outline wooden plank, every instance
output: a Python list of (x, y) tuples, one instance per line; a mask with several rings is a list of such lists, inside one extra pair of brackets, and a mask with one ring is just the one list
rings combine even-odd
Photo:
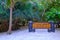
[(33, 28), (41, 29), (39, 28), (43, 29), (47, 29), (51, 27), (50, 23), (46, 22), (47, 23), (43, 22), (39, 23), (40, 22), (34, 22), (32, 26), (33, 26)]

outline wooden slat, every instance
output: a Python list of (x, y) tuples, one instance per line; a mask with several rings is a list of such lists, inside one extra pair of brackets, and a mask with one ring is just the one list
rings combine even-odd
[(46, 22), (47, 23), (43, 22), (39, 23), (40, 22), (34, 22), (32, 26), (34, 27), (32, 28), (37, 28), (38, 29), (42, 28), (43, 29), (47, 29), (51, 27), (50, 23)]

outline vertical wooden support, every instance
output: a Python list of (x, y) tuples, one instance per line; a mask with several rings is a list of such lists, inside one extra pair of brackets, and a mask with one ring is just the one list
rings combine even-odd
[(54, 23), (52, 22), (50, 22), (51, 26), (48, 30), (48, 32), (55, 32), (55, 30)]
[(52, 22), (51, 31), (54, 32), (55, 32), (54, 22), (53, 24)]
[(29, 21), (29, 25), (28, 26), (29, 32), (35, 32), (35, 29), (32, 27), (33, 23), (32, 21)]

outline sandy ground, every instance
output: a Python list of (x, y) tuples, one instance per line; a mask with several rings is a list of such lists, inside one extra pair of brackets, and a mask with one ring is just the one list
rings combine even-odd
[(36, 29), (36, 32), (28, 32), (28, 28), (27, 30), (22, 30), (12, 31), (12, 33), (13, 34), (9, 35), (5, 32), (4, 33), (0, 33), (0, 40), (60, 40), (60, 30), (58, 29), (57, 28), (55, 32), (49, 32), (51, 33), (47, 32), (47, 29)]

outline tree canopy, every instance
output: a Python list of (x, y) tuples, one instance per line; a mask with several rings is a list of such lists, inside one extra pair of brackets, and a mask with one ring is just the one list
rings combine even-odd
[[(34, 19), (37, 19), (37, 21), (41, 21), (41, 19), (44, 21), (48, 21), (46, 22), (51, 21), (58, 22), (56, 21), (60, 20), (60, 15), (59, 17), (60, 13), (60, 0), (14, 0), (14, 4), (13, 13), (13, 18), (17, 17), (21, 19), (21, 20), (26, 19), (26, 20), (31, 19), (34, 21)], [(9, 9), (10, 5), (10, 0), (0, 0), (0, 18), (5, 19), (9, 19), (9, 11), (10, 13)]]

